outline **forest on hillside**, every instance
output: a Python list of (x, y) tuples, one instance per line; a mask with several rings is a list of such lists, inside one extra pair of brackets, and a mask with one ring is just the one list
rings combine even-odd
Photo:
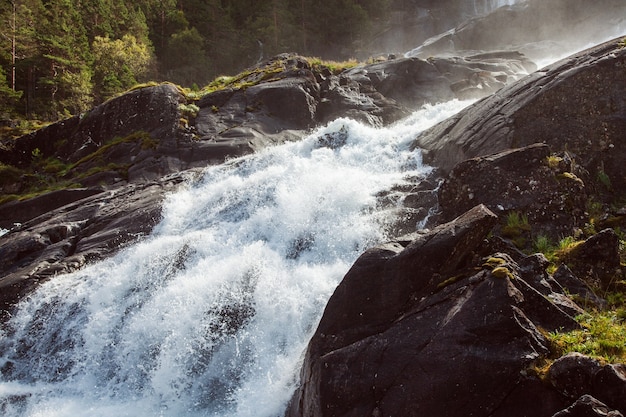
[(304, 55), (336, 59), (351, 58), (362, 48), (362, 44), (384, 26), (390, 0), (79, 0), (0, 0), (0, 122), (21, 119), (55, 120), (61, 117), (78, 114), (140, 83), (150, 80), (169, 81), (191, 88), (201, 87), (220, 74), (231, 74), (273, 55), (283, 52), (297, 52)]

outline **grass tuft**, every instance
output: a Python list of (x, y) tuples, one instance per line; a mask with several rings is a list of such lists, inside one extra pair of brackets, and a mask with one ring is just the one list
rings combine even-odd
[(560, 356), (570, 352), (577, 352), (611, 363), (626, 363), (626, 321), (615, 310), (582, 314), (576, 318), (582, 329), (566, 332), (549, 332), (549, 338), (556, 354)]

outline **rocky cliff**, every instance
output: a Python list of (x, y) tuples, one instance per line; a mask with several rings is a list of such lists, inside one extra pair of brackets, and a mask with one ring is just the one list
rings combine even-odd
[[(428, 159), (439, 168), (444, 181), (438, 191), (440, 214), (433, 229), (412, 234), (367, 251), (353, 266), (331, 298), (305, 356), (300, 385), (286, 415), (291, 416), (414, 416), (429, 415), (462, 416), (562, 416), (621, 415), (625, 413), (626, 369), (621, 365), (603, 365), (588, 357), (570, 354), (560, 358), (548, 334), (580, 328), (574, 319), (588, 309), (605, 309), (607, 301), (596, 294), (621, 293), (625, 290), (617, 232), (626, 225), (621, 194), (623, 187), (624, 135), (626, 124), (626, 47), (616, 39), (541, 70), (483, 100), (419, 136), (415, 144), (428, 150)], [(580, 242), (569, 254), (550, 260), (536, 250), (540, 239), (556, 241), (570, 235)], [(554, 360), (546, 375), (537, 370), (543, 362)], [(619, 351), (626, 349), (622, 340)]]

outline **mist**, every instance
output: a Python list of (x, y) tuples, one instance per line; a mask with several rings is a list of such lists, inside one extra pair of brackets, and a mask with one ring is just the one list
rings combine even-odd
[[(536, 63), (539, 68), (579, 51), (618, 37), (626, 35), (626, 0), (599, 0), (593, 2), (582, 0), (475, 0), (470, 2), (458, 1), (435, 2), (417, 0), (415, 4), (415, 15), (396, 20), (397, 26), (382, 37), (384, 46), (389, 50), (404, 51), (405, 56), (425, 59), (432, 56), (463, 56), (482, 52), (500, 50), (515, 50), (521, 52)], [(412, 39), (415, 43), (410, 45)]]

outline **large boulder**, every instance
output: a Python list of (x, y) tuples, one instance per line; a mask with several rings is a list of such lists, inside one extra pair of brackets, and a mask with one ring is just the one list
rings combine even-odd
[[(580, 406), (580, 398), (585, 398), (589, 401), (601, 401), (605, 408), (617, 410), (622, 415), (626, 414), (626, 366), (622, 365), (602, 364), (597, 360), (578, 353), (570, 353), (558, 359), (550, 366), (547, 378), (557, 391), (563, 395), (574, 400), (579, 399), (572, 407)], [(614, 415), (618, 415), (614, 410)], [(563, 414), (563, 416), (572, 414)]]
[(159, 181), (128, 185), (114, 190), (104, 191), (73, 201), (44, 213), (14, 228), (11, 232), (0, 237), (0, 321), (18, 300), (30, 291), (39, 283), (56, 275), (73, 271), (82, 267), (89, 262), (93, 262), (111, 256), (127, 244), (147, 235), (161, 218), (161, 205), (166, 193), (174, 190), (177, 185), (188, 178), (189, 174), (180, 174), (167, 177)]
[(484, 99), (442, 123), (419, 135), (414, 145), (425, 150), (425, 160), (447, 172), (460, 162), (474, 157), (488, 155), (537, 143), (548, 144), (552, 152), (567, 152), (576, 163), (588, 171), (593, 183), (586, 186), (620, 189), (626, 186), (626, 165), (622, 164), (626, 156), (626, 147), (621, 139), (626, 128), (626, 52), (619, 38), (587, 50), (536, 72), (521, 80), (502, 89), (496, 94)]
[[(507, 254), (490, 252), (484, 240), (496, 221), (496, 216), (483, 206), (477, 206), (453, 221), (417, 236), (409, 242), (401, 240), (367, 251), (353, 266), (330, 299), (318, 328), (309, 345), (304, 361), (300, 386), (293, 398), (286, 415), (290, 417), (387, 415), (504, 416), (533, 415), (549, 416), (569, 406), (568, 400), (532, 372), (533, 363), (549, 354), (549, 345), (542, 332), (578, 327), (572, 316), (583, 311), (572, 303), (556, 304), (551, 299), (563, 299), (560, 288), (541, 285), (548, 277), (544, 270), (545, 264), (540, 257), (528, 257), (516, 262)], [(541, 398), (542, 401), (528, 402), (528, 398)]]
[(493, 211), (505, 218), (507, 214), (516, 213), (528, 220), (528, 227), (532, 227), (535, 235), (542, 234), (556, 241), (564, 236), (571, 236), (587, 222), (586, 207), (588, 197), (585, 184), (579, 175), (583, 177), (585, 173), (574, 164), (557, 163), (565, 160), (568, 155), (558, 156), (552, 154), (548, 145), (542, 144), (534, 144), (523, 148), (507, 150), (496, 154), (472, 158), (457, 164), (445, 178), (439, 192), (439, 200), (442, 221), (449, 221), (478, 203), (484, 204)]
[[(33, 156), (33, 150), (37, 148), (41, 158), (54, 157), (70, 163), (77, 162), (115, 138), (124, 138), (137, 132), (143, 132), (153, 140), (163, 149), (169, 148), (172, 141), (176, 142), (180, 116), (179, 105), (184, 102), (184, 97), (174, 85), (166, 84), (136, 89), (116, 98), (110, 100), (81, 115), (55, 123), (16, 140), (3, 140), (0, 149), (0, 162), (18, 167), (24, 167), (31, 163)], [(127, 158), (133, 156), (141, 158), (141, 152), (146, 147), (138, 146)]]

